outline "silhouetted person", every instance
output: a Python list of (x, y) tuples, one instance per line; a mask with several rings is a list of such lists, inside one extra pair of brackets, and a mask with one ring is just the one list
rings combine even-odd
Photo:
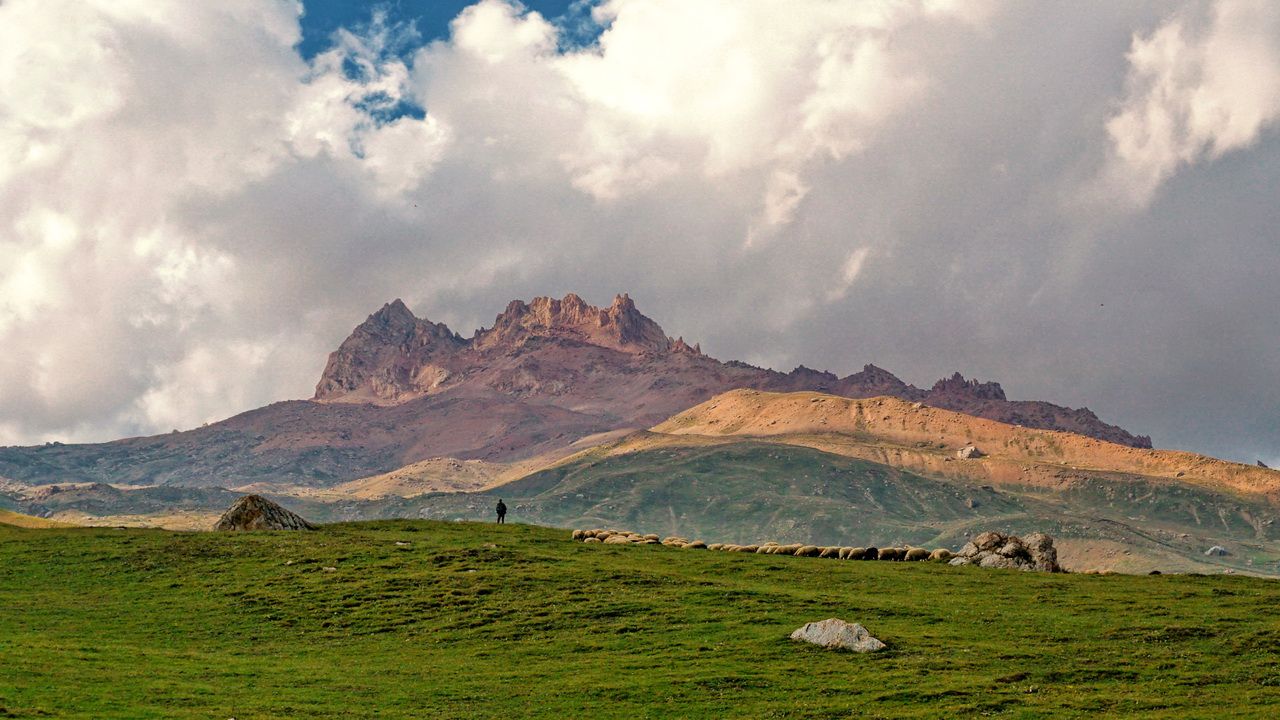
[(507, 507), (500, 498), (496, 506), (497, 520), (498, 524), (505, 524), (505, 516), (507, 512)]

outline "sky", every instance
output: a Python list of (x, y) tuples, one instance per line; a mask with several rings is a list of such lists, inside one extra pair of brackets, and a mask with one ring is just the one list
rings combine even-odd
[(1280, 4), (1259, 0), (1039, 3), (992, 0), (575, 0), (544, 3), (302, 0), (0, 0), (0, 444), (103, 440), (193, 427), (277, 400), (310, 397), (329, 351), (381, 304), (400, 296), (415, 312), (470, 336), (514, 299), (576, 292), (597, 305), (628, 291), (642, 311), (712, 355), (787, 370), (800, 364), (846, 374), (873, 362), (920, 386), (954, 372), (1002, 383), (1010, 397), (1090, 407), (1104, 419), (1173, 447), (1280, 466), (1280, 132)]

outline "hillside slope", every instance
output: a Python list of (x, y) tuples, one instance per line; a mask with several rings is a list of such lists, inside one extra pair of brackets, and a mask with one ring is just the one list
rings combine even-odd
[[(1280, 501), (1280, 471), (1224, 461), (1188, 452), (1134, 448), (1074, 434), (1021, 427), (891, 398), (851, 399), (815, 393), (774, 393), (742, 390), (728, 392), (680, 413), (653, 428), (656, 433), (684, 435), (758, 437), (796, 436), (837, 451), (842, 443), (838, 437), (832, 437), (830, 445), (822, 443), (822, 436), (846, 437), (845, 447), (863, 438), (920, 451), (954, 451), (966, 445), (975, 445), (986, 457), (956, 463), (955, 467), (980, 468), (990, 480), (1034, 484), (1044, 476), (1029, 465), (1046, 464), (1072, 469), (1127, 473), (1205, 485), (1218, 490)], [(953, 453), (943, 452), (944, 461), (957, 459)], [(936, 462), (930, 470), (944, 471)]]
[(0, 509), (0, 524), (23, 528), (32, 529), (65, 528), (74, 526), (73, 524), (61, 522), (54, 520), (17, 513), (8, 510)]
[[(784, 394), (741, 390), (724, 393), (653, 428), (583, 450), (514, 482), (491, 489), (487, 495), (425, 496), (418, 502), (399, 503), (397, 512), (421, 517), (484, 519), (498, 494), (515, 506), (517, 516), (536, 522), (584, 527), (621, 525), (638, 530), (743, 543), (770, 540), (824, 544), (871, 545), (931, 544), (958, 547), (971, 535), (990, 529), (1014, 532), (1045, 530), (1062, 538), (1069, 567), (1077, 570), (1172, 571), (1222, 570), (1274, 574), (1280, 571), (1280, 540), (1275, 471), (1176, 452), (1140, 450), (1069, 434), (1023, 428), (890, 398), (857, 400), (805, 392)], [(982, 449), (982, 457), (961, 458), (956, 451), (972, 444)], [(1228, 555), (1209, 557), (1204, 552), (1213, 545), (1228, 548)]]
[[(594, 546), (570, 542), (566, 531), (531, 527), (397, 521), (326, 527), (315, 533), (170, 533), (154, 531), (0, 529), (0, 716), (72, 718), (514, 718), (625, 718), (1060, 717), (1196, 717), (1271, 718), (1280, 713), (1275, 607), (1280, 606), (1280, 583), (1244, 577), (1046, 575), (911, 563), (850, 562), (643, 547)], [(830, 617), (859, 622), (888, 644), (888, 651), (859, 657), (792, 643), (786, 635), (804, 623)]]

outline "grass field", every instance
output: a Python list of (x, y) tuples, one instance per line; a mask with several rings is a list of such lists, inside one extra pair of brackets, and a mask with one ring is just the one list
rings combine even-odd
[[(525, 526), (390, 521), (325, 527), (320, 532), (223, 534), (104, 529), (0, 530), (0, 717), (169, 718), (508, 717), (625, 718), (912, 717), (1275, 717), (1280, 715), (1280, 583), (1232, 576), (1104, 576), (1028, 574), (923, 564), (856, 562), (573, 543), (565, 531)], [(805, 622), (829, 617), (862, 622), (891, 649), (871, 656), (832, 652), (790, 642), (786, 635)]]

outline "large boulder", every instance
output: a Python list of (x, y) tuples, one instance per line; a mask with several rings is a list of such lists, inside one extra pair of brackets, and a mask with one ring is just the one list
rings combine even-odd
[(281, 530), (314, 530), (317, 528), (300, 516), (267, 499), (257, 495), (247, 495), (236, 500), (214, 525), (214, 531)]
[(1046, 572), (1063, 572), (1057, 561), (1057, 554), (1051, 537), (1042, 533), (1031, 533), (1024, 538), (995, 532), (983, 532), (969, 542), (948, 562), (952, 565), (977, 565), (981, 567)]
[(872, 635), (860, 624), (847, 622), (836, 618), (833, 618), (818, 622), (811, 622), (796, 630), (789, 636), (793, 640), (802, 641), (833, 649), (841, 649), (856, 652), (870, 652), (884, 649), (886, 645)]

